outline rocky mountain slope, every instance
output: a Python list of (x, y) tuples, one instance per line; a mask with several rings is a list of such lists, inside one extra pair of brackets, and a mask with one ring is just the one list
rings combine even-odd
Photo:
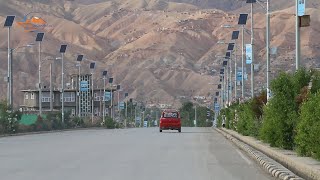
[[(24, 0), (6, 1), (2, 0), (0, 4), (0, 23), (3, 23), (6, 15), (11, 14), (17, 15), (16, 21), (21, 21), (25, 13), (34, 12), (32, 15), (41, 17), (47, 21), (46, 33), (42, 48), (43, 70), (42, 74), (46, 85), (48, 85), (50, 60), (44, 60), (59, 56), (58, 50), (61, 43), (67, 43), (69, 47), (66, 56), (66, 68), (67, 76), (77, 72), (75, 58), (78, 53), (85, 54), (86, 59), (83, 63), (83, 72), (90, 73), (88, 66), (89, 62), (96, 61), (99, 67), (95, 72), (96, 80), (101, 79), (101, 70), (108, 70), (110, 75), (115, 77), (116, 83), (121, 83), (125, 91), (129, 91), (130, 96), (149, 103), (172, 103), (179, 106), (180, 97), (206, 96), (213, 95), (217, 88), (219, 77), (215, 71), (219, 71), (221, 60), (217, 56), (225, 53), (226, 45), (218, 44), (219, 39), (229, 42), (232, 30), (237, 29), (238, 12), (243, 10), (246, 3), (227, 0), (222, 1), (194, 0), (118, 0), (111, 1), (93, 0), (76, 0), (72, 1), (52, 0)], [(278, 47), (278, 55), (273, 58), (272, 65), (274, 73), (280, 69), (286, 70), (294, 67), (294, 8), (280, 0), (278, 10), (272, 16), (272, 46)], [(24, 102), (16, 97), (23, 97), (19, 90), (24, 89), (34, 88), (37, 81), (38, 61), (38, 47), (29, 48), (20, 48), (15, 51), (13, 59), (14, 65), (14, 72), (15, 104), (21, 104)], [(303, 63), (308, 66), (319, 66), (320, 46), (317, 40), (320, 27), (319, 8), (310, 7), (307, 12), (312, 16), (312, 27), (302, 29), (302, 41)], [(262, 87), (264, 82), (265, 62), (264, 38), (265, 28), (265, 14), (257, 10), (255, 30), (255, 35), (257, 50), (256, 59), (261, 68), (257, 75), (256, 81), (257, 87)], [(18, 47), (34, 41), (35, 33), (27, 32), (15, 24), (12, 30), (12, 47)], [(3, 63), (0, 64), (0, 71), (1, 77), (5, 77), (7, 68), (6, 57), (7, 30), (3, 27), (0, 31), (0, 57)], [(61, 68), (60, 61), (55, 61), (54, 80), (55, 87), (59, 86)], [(6, 91), (6, 83), (1, 80), (0, 85), (1, 91), (0, 96), (5, 99)], [(221, 27), (227, 24), (234, 26), (234, 29)], [(245, 35), (246, 44), (250, 42), (249, 35)], [(102, 86), (100, 81), (97, 85)]]

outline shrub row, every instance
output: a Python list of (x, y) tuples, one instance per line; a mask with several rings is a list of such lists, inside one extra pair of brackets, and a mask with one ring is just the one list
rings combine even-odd
[(221, 111), (217, 122), (220, 127), (224, 122), (226, 128), (233, 129), (246, 136), (252, 136), (270, 144), (271, 146), (278, 147), (285, 149), (296, 150), (301, 156), (311, 156), (320, 160), (320, 140), (317, 136), (320, 131), (320, 73), (316, 71), (308, 71), (302, 69), (292, 74), (286, 73), (282, 73), (275, 79), (271, 83), (272, 98), (266, 104), (266, 92), (264, 91), (258, 96), (244, 103), (237, 103)]

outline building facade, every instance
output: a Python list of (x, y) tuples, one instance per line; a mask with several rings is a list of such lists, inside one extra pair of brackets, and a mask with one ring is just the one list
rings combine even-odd
[[(106, 94), (103, 88), (93, 88), (90, 74), (89, 74), (79, 76), (77, 75), (71, 76), (71, 83), (69, 88), (64, 90), (64, 104), (65, 112), (70, 112), (72, 116), (77, 116), (80, 114), (81, 117), (90, 116), (94, 113), (94, 116), (102, 116), (104, 110), (108, 116), (111, 112), (111, 99), (112, 101), (113, 107), (117, 105), (114, 104), (114, 99), (115, 89), (113, 89), (111, 94), (111, 88), (106, 88)], [(62, 107), (62, 96), (61, 89), (50, 90), (50, 87), (41, 89), (42, 99), (42, 112), (55, 111), (61, 111)], [(35, 112), (39, 111), (39, 90), (21, 90), (24, 94), (24, 103), (21, 107), (24, 111)], [(49, 96), (52, 92), (52, 97)], [(105, 103), (105, 109), (103, 106)]]

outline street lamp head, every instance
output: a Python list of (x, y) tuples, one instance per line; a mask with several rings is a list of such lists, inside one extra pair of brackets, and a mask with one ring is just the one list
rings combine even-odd
[(83, 59), (84, 55), (81, 55), (81, 54), (77, 56), (77, 61), (81, 62)]
[(232, 26), (230, 25), (221, 25), (222, 28), (232, 28)]
[(8, 28), (12, 26), (15, 18), (15, 16), (7, 16), (4, 24), (4, 27), (8, 27)]
[(62, 60), (62, 58), (60, 57), (56, 57), (55, 60)]

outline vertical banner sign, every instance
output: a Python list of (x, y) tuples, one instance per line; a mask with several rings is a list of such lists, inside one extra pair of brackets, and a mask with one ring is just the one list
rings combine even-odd
[(105, 101), (110, 101), (111, 99), (111, 92), (105, 92)]
[(242, 81), (242, 70), (239, 70), (238, 68), (237, 73), (237, 81)]
[(80, 90), (83, 92), (87, 92), (88, 90), (88, 81), (81, 81), (80, 83), (81, 87), (80, 85)]
[(120, 102), (120, 108), (122, 111), (125, 107), (125, 103), (124, 102)]
[(298, 16), (304, 16), (305, 14), (305, 1), (307, 0), (299, 0), (298, 3)]
[(251, 64), (252, 62), (252, 45), (250, 44), (246, 44), (246, 64)]

